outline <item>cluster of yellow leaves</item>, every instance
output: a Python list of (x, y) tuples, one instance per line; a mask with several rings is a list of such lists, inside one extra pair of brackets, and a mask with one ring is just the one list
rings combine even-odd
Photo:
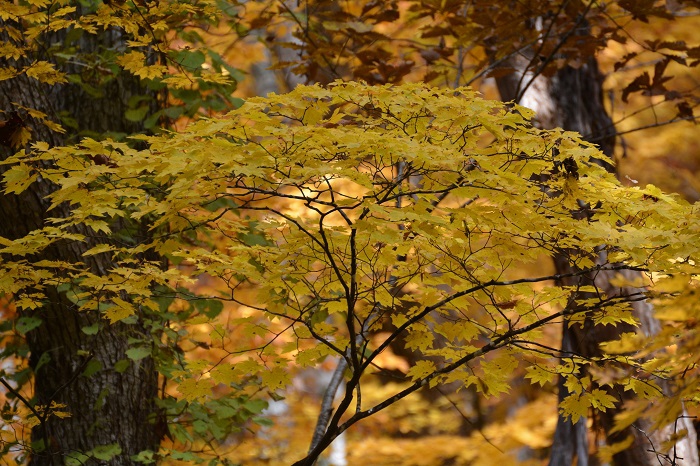
[(58, 84), (66, 82), (65, 74), (55, 69), (54, 65), (45, 61), (37, 61), (19, 69), (10, 66), (8, 67), (3, 67), (0, 71), (0, 80), (4, 80), (13, 78), (21, 74), (25, 74), (30, 77), (35, 79), (40, 82), (48, 84)]
[(128, 71), (142, 79), (149, 79), (160, 78), (166, 73), (167, 67), (163, 65), (154, 65), (148, 66), (146, 62), (146, 57), (144, 53), (137, 51), (132, 51), (118, 57), (116, 61), (120, 65), (127, 71)]
[[(112, 141), (83, 140), (79, 146), (50, 148), (41, 143), (6, 160), (6, 192), (21, 192), (40, 176), (59, 187), (50, 197), (51, 209), (68, 205), (71, 212), (25, 238), (0, 241), (1, 275), (16, 277), (12, 282), (0, 280), (0, 292), (14, 293), (25, 308), (41, 301), (44, 287), (59, 285), (81, 310), (99, 312), (111, 322), (127, 322), (146, 313), (161, 313), (155, 288), (188, 286), (198, 276), (217, 277), (228, 289), (224, 299), (247, 307), (251, 314), (236, 321), (237, 329), (256, 345), (242, 347), (218, 328), (198, 348), (216, 344), (221, 363), (190, 364), (171, 373), (183, 398), (193, 403), (215, 398), (217, 387), (243, 377), (274, 393), (289, 384), (288, 364), (315, 365), (329, 355), (352, 355), (349, 370), (356, 385), (363, 374), (375, 371), (377, 358), (389, 344), (401, 342), (422, 359), (407, 371), (416, 386), (455, 382), (489, 396), (509, 391), (508, 378), (521, 364), (530, 365), (528, 377), (540, 385), (549, 382), (548, 359), (534, 351), (543, 327), (574, 311), (598, 314), (601, 325), (629, 321), (624, 300), (609, 300), (585, 287), (555, 288), (551, 274), (518, 276), (519, 264), (535, 263), (542, 255), (570, 249), (570, 263), (584, 272), (635, 265), (657, 273), (693, 275), (688, 258), (697, 256), (699, 224), (694, 208), (653, 188), (624, 188), (592, 160), (601, 154), (570, 132), (537, 130), (528, 122), (529, 110), (481, 99), (469, 88), (445, 91), (419, 85), (373, 87), (357, 83), (337, 83), (329, 87), (301, 86), (288, 95), (254, 99), (222, 118), (199, 121), (182, 133), (138, 138), (144, 149)], [(571, 377), (574, 392), (561, 407), (574, 420), (592, 408), (604, 410), (616, 402), (603, 390), (587, 391), (587, 382)], [(34, 261), (32, 255), (55, 243), (89, 242), (84, 265)], [(85, 265), (99, 254), (109, 254), (116, 267), (98, 276)], [(123, 230), (134, 221), (145, 222), (154, 238), (134, 237), (125, 242)], [(165, 271), (144, 257), (154, 252), (178, 265)], [(138, 347), (128, 356), (135, 360), (151, 353), (148, 347)], [(369, 343), (368, 332), (383, 330), (386, 340)], [(606, 245), (610, 263), (597, 263), (601, 244)], [(393, 401), (390, 396), (368, 410), (377, 411)], [(247, 287), (258, 291), (253, 298), (240, 294)], [(214, 234), (221, 240), (216, 248), (206, 240)], [(560, 167), (576, 165), (576, 174)], [(206, 315), (205, 310), (190, 317), (197, 320)]]
[[(233, 68), (228, 67), (214, 51), (207, 56), (207, 49), (194, 59), (180, 58), (170, 45), (180, 40), (171, 32), (184, 33), (184, 24), (219, 23), (221, 12), (216, 2), (212, 0), (192, 4), (174, 1), (152, 2), (99, 2), (77, 6), (68, 0), (16, 2), (0, 0), (0, 18), (3, 22), (0, 32), (5, 41), (0, 46), (0, 56), (4, 59), (0, 67), (0, 81), (26, 77), (31, 78), (24, 87), (36, 84), (35, 88), (67, 84), (81, 87), (90, 95), (100, 92), (105, 80), (111, 79), (122, 70), (140, 79), (145, 86), (161, 86), (161, 81), (171, 89), (188, 89), (198, 91), (205, 86), (211, 95), (211, 88), (217, 85), (232, 92), (235, 82)], [(63, 124), (71, 120), (56, 121), (56, 116), (39, 118), (34, 114), (40, 109), (28, 109), (16, 102), (9, 102), (25, 121), (29, 116), (37, 123), (57, 132), (64, 132)], [(22, 134), (11, 141), (13, 148), (24, 147), (33, 137), (24, 124)], [(128, 109), (125, 118), (132, 121), (143, 121), (146, 115), (141, 107)], [(121, 31), (110, 39), (114, 44), (95, 39), (110, 30)], [(183, 113), (183, 109), (171, 110), (169, 115), (175, 118)], [(180, 52), (187, 55), (189, 46)], [(200, 41), (195, 33), (193, 41)], [(62, 43), (66, 45), (61, 48), (56, 46)], [(130, 51), (122, 51), (126, 45)], [(154, 125), (159, 113), (150, 125)]]
[[(38, 405), (34, 406), (34, 412), (30, 413), (28, 409), (25, 408), (26, 411), (24, 417), (24, 425), (27, 427), (33, 427), (38, 425), (50, 416), (55, 416), (59, 418), (66, 418), (71, 416), (70, 412), (66, 410), (66, 405), (52, 401), (49, 406), (44, 406)], [(41, 417), (40, 420), (37, 415)]]

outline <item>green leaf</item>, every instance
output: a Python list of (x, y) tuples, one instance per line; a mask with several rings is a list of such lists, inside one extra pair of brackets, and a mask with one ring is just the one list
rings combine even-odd
[(163, 110), (160, 110), (153, 113), (147, 118), (143, 121), (144, 128), (149, 129), (155, 128), (163, 114)]
[(261, 426), (267, 427), (271, 427), (275, 425), (274, 421), (270, 419), (269, 418), (256, 416), (251, 419), (253, 422)]
[(16, 329), (20, 334), (24, 336), (30, 331), (39, 327), (43, 322), (41, 318), (35, 317), (22, 317), (18, 319), (16, 325)]
[(87, 326), (81, 328), (81, 331), (87, 335), (95, 335), (99, 332), (100, 328), (100, 324), (98, 323), (94, 323), (93, 325)]
[(194, 305), (197, 310), (201, 313), (212, 319), (218, 316), (222, 312), (223, 308), (223, 304), (220, 300), (212, 299), (200, 299), (194, 301)]
[(252, 414), (259, 414), (268, 407), (268, 403), (264, 400), (258, 399), (249, 399), (243, 403), (242, 407)]
[(130, 121), (135, 122), (139, 122), (143, 120), (146, 116), (150, 108), (146, 105), (143, 105), (137, 108), (125, 111), (125, 118)]
[(185, 110), (182, 106), (174, 106), (170, 107), (167, 107), (162, 110), (165, 115), (169, 118), (174, 120), (178, 118), (183, 115)]
[(84, 453), (76, 452), (68, 452), (65, 457), (65, 462), (66, 466), (83, 466), (89, 462), (90, 457)]
[(91, 450), (91, 456), (98, 460), (107, 461), (111, 460), (114, 457), (121, 454), (122, 450), (118, 443), (113, 443), (115, 444), (104, 445), (96, 447)]
[[(211, 50), (208, 53), (212, 60), (212, 63), (216, 66), (218, 65), (228, 72), (230, 77), (234, 79), (237, 82), (242, 82), (245, 78), (245, 74), (240, 70), (229, 65), (227, 61), (222, 58), (219, 54)], [(236, 107), (240, 107), (243, 102), (240, 98), (234, 98), (239, 102), (232, 102)]]
[(132, 456), (131, 459), (136, 462), (143, 464), (152, 464), (156, 463), (155, 452), (148, 450), (144, 450), (135, 455)]
[(281, 367), (274, 367), (270, 369), (262, 372), (261, 377), (263, 385), (269, 390), (272, 391), (279, 389), (285, 388), (291, 381), (291, 377), (287, 370)]
[(147, 357), (151, 355), (151, 348), (144, 346), (138, 346), (140, 347), (131, 348), (126, 351), (126, 354), (130, 360), (136, 361)]
[(90, 377), (101, 370), (103, 368), (102, 364), (99, 360), (95, 359), (91, 359), (87, 364), (82, 374), (81, 375), (86, 377)]
[(221, 196), (212, 201), (208, 202), (203, 205), (204, 208), (211, 212), (215, 212), (220, 209), (235, 209), (239, 206), (229, 197), (225, 196)]
[(36, 365), (33, 369), (35, 373), (38, 373), (41, 368), (42, 367), (47, 364), (51, 361), (51, 357), (49, 352), (44, 352), (40, 357)]
[(114, 366), (114, 370), (119, 373), (122, 373), (126, 371), (130, 365), (130, 360), (128, 359), (124, 359), (117, 361)]
[(183, 67), (188, 71), (194, 71), (200, 69), (204, 63), (206, 59), (205, 55), (201, 51), (195, 50), (180, 50), (174, 54), (173, 60), (178, 64)]

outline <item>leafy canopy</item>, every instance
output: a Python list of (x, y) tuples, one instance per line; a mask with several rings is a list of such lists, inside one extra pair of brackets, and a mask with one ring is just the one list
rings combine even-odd
[[(538, 351), (543, 326), (561, 321), (563, 315), (591, 317), (598, 325), (633, 323), (627, 301), (644, 295), (609, 297), (592, 286), (555, 287), (551, 273), (534, 273), (528, 267), (544, 255), (564, 252), (577, 274), (608, 273), (629, 268), (651, 271), (658, 277), (692, 277), (688, 259), (697, 256), (698, 218), (692, 207), (653, 188), (625, 188), (595, 162), (603, 155), (570, 131), (534, 129), (527, 108), (481, 99), (472, 89), (442, 90), (416, 84), (377, 87), (339, 81), (327, 87), (301, 86), (289, 94), (252, 99), (224, 117), (198, 121), (182, 132), (132, 138), (136, 147), (111, 140), (84, 139), (77, 147), (52, 147), (39, 142), (7, 159), (6, 192), (22, 192), (40, 177), (58, 186), (49, 198), (53, 206), (68, 203), (71, 213), (18, 240), (0, 239), (0, 293), (13, 294), (20, 309), (41, 307), (47, 287), (57, 287), (82, 311), (98, 312), (105, 319), (83, 332), (94, 335), (108, 324), (146, 322), (153, 331), (149, 341), (134, 339), (122, 365), (152, 355), (178, 392), (161, 403), (180, 419), (196, 420), (189, 428), (172, 424), (171, 431), (183, 443), (200, 437), (214, 444), (263, 408), (254, 398), (280, 390), (290, 382), (289, 368), (316, 365), (331, 354), (348, 362), (347, 392), (331, 422), (342, 430), (428, 384), (457, 382), (490, 396), (509, 391), (508, 378), (522, 364), (533, 383), (545, 384), (562, 372), (572, 393), (560, 408), (575, 421), (591, 407), (604, 410), (616, 402), (605, 390), (590, 390), (591, 378), (577, 378), (577, 366), (599, 363), (572, 358), (559, 366)], [(381, 353), (397, 342), (422, 356), (407, 372), (413, 384), (374, 405), (350, 408), (366, 374), (381, 371)], [(81, 223), (95, 234), (85, 257), (110, 254), (116, 267), (103, 274), (92, 273), (86, 264), (35, 259), (42, 250), (88, 240), (72, 228)], [(186, 341), (216, 358), (185, 361), (179, 348)], [(195, 294), (190, 285), (201, 279), (215, 279), (220, 293)], [(235, 304), (245, 311), (226, 324), (217, 317)], [(622, 354), (612, 360), (631, 370), (642, 364)], [(193, 328), (204, 323), (211, 327), (206, 337), (193, 335)], [(164, 271), (155, 257), (166, 257), (173, 266)], [(138, 224), (145, 224), (152, 234), (138, 236)], [(25, 322), (26, 333), (39, 322)], [(626, 390), (640, 388), (628, 379)], [(382, 340), (370, 337), (381, 330)]]

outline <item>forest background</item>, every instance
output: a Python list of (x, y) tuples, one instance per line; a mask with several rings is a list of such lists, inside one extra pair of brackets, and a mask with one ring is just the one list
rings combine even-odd
[[(52, 2), (39, 0), (0, 2), (2, 68), (0, 72), (4, 190), (0, 205), (3, 309), (3, 460), (9, 464), (153, 464), (311, 464), (319, 455), (326, 464), (484, 465), (501, 464), (698, 464), (693, 422), (697, 413), (697, 276), (699, 165), (696, 117), (699, 55), (697, 2), (461, 1)], [(366, 233), (371, 274), (360, 275), (362, 254), (328, 246), (352, 240)], [(343, 220), (331, 216), (347, 208), (345, 201), (371, 203), (372, 222), (353, 211)], [(527, 109), (483, 100), (461, 86), (470, 86), (489, 99), (513, 101), (535, 110), (534, 121)], [(388, 203), (366, 193), (388, 186), (395, 195)], [(474, 250), (464, 259), (453, 249), (474, 237)], [(434, 130), (469, 150), (440, 146)], [(571, 133), (536, 129), (576, 131), (603, 150), (601, 154)], [(466, 283), (477, 287), (461, 302), (457, 295)], [(433, 123), (405, 128), (426, 115)], [(340, 144), (329, 159), (317, 154)], [(348, 271), (332, 271), (335, 257)]]

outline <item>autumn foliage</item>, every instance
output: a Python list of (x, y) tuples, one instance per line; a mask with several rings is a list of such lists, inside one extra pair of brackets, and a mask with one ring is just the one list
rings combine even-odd
[[(404, 436), (401, 451), (424, 457), (418, 464), (492, 464), (495, 447), (506, 464), (519, 464), (512, 453), (524, 447), (541, 452), (550, 446), (556, 415), (554, 388), (559, 379), (569, 389), (558, 412), (575, 422), (597, 412), (616, 411), (614, 432), (644, 420), (657, 429), (672, 424), (688, 410), (697, 412), (700, 336), (696, 329), (700, 223), (697, 206), (651, 185), (623, 186), (609, 170), (597, 146), (570, 131), (539, 129), (529, 108), (484, 98), (468, 85), (515, 71), (504, 65), (515, 50), (538, 46), (530, 70), (550, 77), (565, 65), (580, 64), (613, 41), (624, 45), (623, 29), (609, 15), (623, 12), (643, 22), (667, 14), (650, 3), (516, 2), (512, 9), (480, 2), (308, 2), (302, 11), (285, 2), (247, 2), (224, 12), (208, 2), (89, 2), (85, 3), (0, 2), (3, 38), (0, 84), (31, 78), (45, 91), (65, 84), (93, 96), (115, 79), (144, 83), (144, 94), (127, 99), (123, 118), (141, 129), (131, 134), (92, 134), (67, 115), (8, 101), (0, 134), (3, 196), (22, 196), (47, 189), (41, 227), (17, 238), (0, 237), (0, 287), (7, 324), (2, 327), (4, 351), (14, 367), (3, 369), (3, 459), (20, 463), (32, 454), (57, 453), (66, 464), (118, 460), (124, 448), (118, 442), (58, 454), (46, 427), (70, 417), (77, 407), (55, 402), (43, 404), (32, 398), (31, 371), (52, 364), (50, 356), (29, 355), (23, 337), (45, 324), (45, 303), (58, 300), (78, 316), (89, 316), (76, 338), (97, 342), (107, 330), (120, 329), (129, 345), (117, 359), (107, 361), (79, 348), (76, 378), (130, 371), (151, 360), (159, 373), (157, 415), (149, 419), (164, 441), (127, 459), (138, 463), (313, 464), (342, 434), (371, 433), (351, 454), (376, 454), (376, 464), (392, 464), (369, 417), (385, 422), (387, 435)], [(229, 64), (215, 37), (229, 25), (236, 38), (293, 33), (284, 44), (299, 53), (294, 62), (279, 61), (271, 67), (321, 84), (297, 86), (289, 92), (242, 100), (231, 95), (244, 74)], [(696, 66), (698, 50), (682, 42), (656, 41), (624, 56), (612, 65), (617, 71), (647, 52), (659, 55), (652, 74), (647, 69), (618, 89), (622, 102), (640, 95), (663, 96), (669, 121), (693, 119), (694, 94), (670, 88), (667, 68)], [(600, 356), (585, 356), (557, 348), (560, 325), (616, 329), (615, 338), (603, 344)], [(328, 414), (313, 432), (322, 397), (306, 396), (291, 387), (320, 372), (335, 373)], [(652, 299), (664, 324), (656, 335), (640, 334), (629, 303)], [(81, 40), (116, 30), (127, 36), (123, 49), (82, 50)], [(625, 439), (596, 450), (603, 462), (630, 445)], [(664, 456), (686, 432), (677, 428), (658, 449)], [(546, 262), (554, 255), (565, 260), (571, 273), (557, 274)], [(517, 392), (523, 411), (505, 413), (503, 400)], [(44, 130), (67, 137), (62, 146), (36, 137)], [(610, 294), (596, 284), (601, 276), (626, 293)], [(80, 251), (81, 260), (69, 261), (54, 252), (62, 249)], [(440, 446), (432, 457), (423, 450), (424, 434)], [(270, 407), (285, 402), (288, 416), (276, 416)], [(543, 454), (535, 453), (524, 464), (542, 464)], [(470, 403), (480, 411), (465, 415), (459, 407)], [(58, 32), (62, 42), (43, 49)], [(523, 429), (506, 429), (509, 418)], [(420, 40), (397, 46), (418, 33)]]

